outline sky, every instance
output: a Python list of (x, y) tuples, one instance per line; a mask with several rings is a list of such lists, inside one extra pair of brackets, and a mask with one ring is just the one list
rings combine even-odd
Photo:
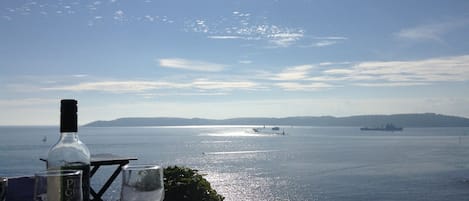
[(59, 125), (60, 99), (78, 99), (79, 125), (98, 120), (110, 120), (123, 117), (168, 117), (203, 118), (321, 116), (325, 115), (340, 116), (376, 114), (421, 113), (427, 112), (469, 117), (469, 1), (463, 0), (346, 0), (232, 0), (228, 1), (212, 0), (189, 1), (177, 0), (166, 1), (148, 0), (103, 0), (87, 1), (65, 0), (50, 1), (28, 0), (0, 0), (0, 125)]

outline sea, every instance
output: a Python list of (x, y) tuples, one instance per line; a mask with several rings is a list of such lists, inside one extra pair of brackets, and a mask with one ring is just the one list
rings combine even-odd
[[(184, 166), (196, 169), (211, 183), (212, 187), (228, 201), (240, 200), (267, 201), (286, 200), (297, 201), (396, 201), (446, 201), (469, 200), (469, 128), (406, 128), (401, 132), (363, 131), (356, 127), (314, 127), (278, 126), (287, 133), (283, 135), (255, 133), (251, 132), (256, 126), (217, 126), (136, 127), (79, 127), (79, 137), (88, 147), (92, 154), (109, 153), (125, 156), (138, 157), (130, 164), (154, 164), (164, 166)], [(59, 139), (58, 127), (0, 127), (0, 176), (10, 177), (32, 175), (36, 172), (45, 170), (45, 163), (38, 159), (46, 156), (48, 149)], [(103, 184), (115, 168), (107, 167), (101, 169), (92, 179), (92, 187), (97, 188)], [(105, 200), (119, 200), (120, 176), (105, 194)]]

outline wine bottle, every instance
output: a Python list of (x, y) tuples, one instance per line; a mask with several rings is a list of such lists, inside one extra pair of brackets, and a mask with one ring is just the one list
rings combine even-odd
[(77, 133), (77, 101), (72, 99), (65, 99), (61, 101), (60, 130), (60, 137), (57, 143), (51, 147), (48, 153), (47, 166), (47, 170), (63, 170), (65, 169), (82, 170), (82, 179), (83, 201), (90, 201), (90, 153), (86, 145), (79, 140)]

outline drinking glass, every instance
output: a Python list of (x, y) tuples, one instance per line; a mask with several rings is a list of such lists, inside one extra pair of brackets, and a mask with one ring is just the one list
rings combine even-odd
[(6, 199), (6, 192), (8, 184), (8, 179), (6, 178), (0, 177), (0, 201), (5, 201)]
[(127, 165), (123, 167), (122, 174), (121, 201), (162, 201), (164, 197), (164, 192), (163, 171), (162, 167), (155, 165)]
[(82, 170), (49, 170), (41, 172), (35, 174), (34, 201), (83, 201), (82, 186)]

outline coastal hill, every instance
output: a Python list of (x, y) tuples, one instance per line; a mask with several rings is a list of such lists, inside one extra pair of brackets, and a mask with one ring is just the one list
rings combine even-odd
[(382, 115), (363, 115), (344, 117), (323, 116), (315, 117), (311, 116), (297, 117), (273, 118), (233, 118), (220, 120), (196, 118), (171, 118), (167, 117), (141, 118), (134, 117), (130, 118), (121, 118), (109, 121), (95, 121), (85, 125), (89, 127), (128, 127), (151, 126), (180, 126), (203, 125), (281, 125), (304, 126), (345, 126), (349, 127), (376, 126), (380, 126), (389, 123), (402, 127), (469, 127), (469, 120), (468, 118), (431, 113), (423, 113), (421, 114), (404, 114)]

